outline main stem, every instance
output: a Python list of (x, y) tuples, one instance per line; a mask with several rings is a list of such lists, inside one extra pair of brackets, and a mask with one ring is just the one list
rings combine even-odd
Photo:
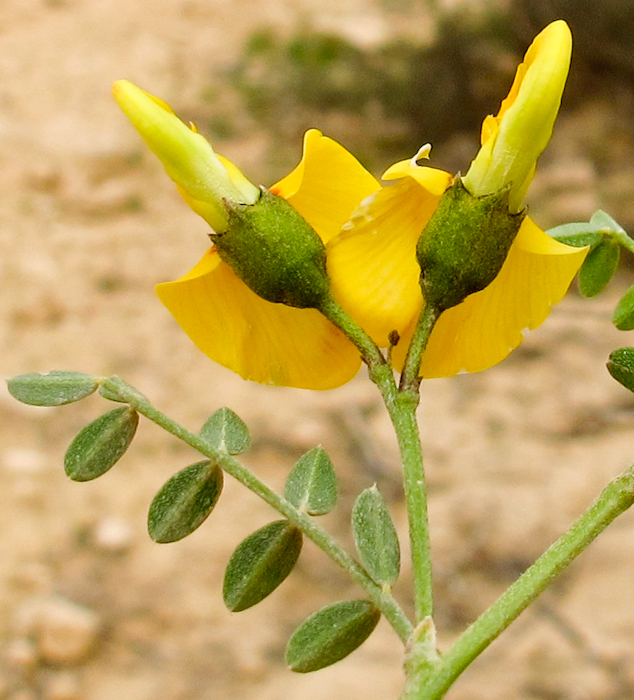
[(420, 675), (410, 675), (401, 700), (440, 700), (456, 679), (473, 660), (514, 621), (545, 588), (558, 575), (617, 517), (634, 504), (634, 465), (625, 472), (607, 485), (595, 502), (519, 579), (460, 636), (430, 672), (429, 668), (421, 668)]
[(428, 306), (423, 309), (414, 333), (401, 378), (400, 389), (396, 385), (392, 369), (371, 339), (346, 313), (334, 300), (328, 298), (321, 311), (355, 343), (368, 367), (370, 377), (379, 389), (396, 433), (403, 468), (404, 492), (407, 507), (414, 582), (414, 598), (417, 623), (431, 616), (433, 612), (432, 574), (428, 520), (427, 497), (422, 450), (416, 415), (416, 410), (419, 403), (419, 372), (422, 355), (438, 316), (437, 312)]

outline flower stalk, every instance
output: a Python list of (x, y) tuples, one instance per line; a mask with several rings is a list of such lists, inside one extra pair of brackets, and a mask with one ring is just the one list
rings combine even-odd
[(333, 299), (321, 311), (350, 338), (359, 349), (368, 369), (370, 378), (378, 387), (396, 434), (403, 470), (403, 488), (407, 507), (414, 587), (415, 614), (417, 623), (432, 616), (433, 609), (432, 574), (426, 485), (422, 448), (416, 414), (420, 398), (419, 390), (418, 371), (423, 353), (438, 315), (431, 307), (425, 307), (408, 356), (410, 366), (409, 373), (401, 387), (397, 387), (392, 369), (372, 340)]

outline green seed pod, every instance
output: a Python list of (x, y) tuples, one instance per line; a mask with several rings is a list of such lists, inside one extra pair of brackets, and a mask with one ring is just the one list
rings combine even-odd
[(329, 285), (326, 270), (326, 256), (324, 244), (314, 230), (288, 202), (264, 189), (260, 198), (253, 204), (225, 202), (228, 214), (228, 227), (223, 233), (211, 235), (220, 256), (246, 284), (253, 291), (265, 300), (300, 308), (318, 308), (327, 292)]
[(508, 205), (509, 187), (490, 195), (475, 197), (466, 190), (460, 178), (456, 178), (455, 182), (443, 195), (437, 208), (426, 227), (417, 245), (417, 257), (421, 270), (421, 287), (426, 301), (440, 311), (456, 306), (468, 296), (485, 288), (495, 279), (503, 264), (526, 213), (511, 214)]

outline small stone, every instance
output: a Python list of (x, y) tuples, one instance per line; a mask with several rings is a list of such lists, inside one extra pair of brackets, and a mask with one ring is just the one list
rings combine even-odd
[(43, 700), (77, 700), (81, 697), (80, 684), (77, 674), (69, 671), (54, 672), (45, 680), (43, 690)]
[(35, 644), (32, 640), (24, 638), (19, 638), (11, 641), (8, 646), (6, 652), (7, 663), (23, 672), (29, 671), (36, 666), (38, 659), (38, 652)]
[(27, 689), (21, 689), (16, 692), (10, 696), (10, 700), (39, 700), (35, 692), (35, 691)]
[(51, 163), (44, 162), (40, 162), (31, 168), (27, 175), (27, 182), (29, 187), (42, 192), (54, 192), (58, 190), (61, 182), (61, 171), (57, 166)]
[(15, 473), (28, 474), (35, 474), (41, 472), (45, 465), (45, 457), (42, 452), (30, 448), (18, 447), (14, 447), (3, 450), (2, 457), (2, 463), (5, 468)]
[(97, 640), (101, 627), (99, 616), (93, 611), (65, 599), (56, 597), (33, 602), (32, 610), (27, 611), (27, 619), (29, 614), (40, 657), (45, 661), (54, 664), (75, 664), (81, 662), (92, 650)]
[(118, 554), (127, 551), (131, 546), (133, 539), (133, 535), (132, 530), (128, 523), (118, 518), (105, 518), (96, 524), (93, 533), (93, 541), (96, 548), (108, 553)]

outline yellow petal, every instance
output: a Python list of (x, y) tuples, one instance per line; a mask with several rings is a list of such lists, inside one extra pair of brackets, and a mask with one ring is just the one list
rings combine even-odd
[(517, 71), (511, 90), (503, 102), (496, 117), (486, 117), (482, 129), (482, 146), (462, 182), (473, 195), (480, 196), (496, 192), (511, 183), (510, 205), (511, 211), (519, 211), (532, 177), (537, 159), (548, 143), (559, 108), (569, 68), (572, 42), (569, 28), (562, 19), (548, 25), (533, 41)]
[(222, 232), (226, 226), (226, 213), (223, 200), (252, 204), (260, 197), (260, 190), (245, 178), (238, 168), (229, 161), (217, 155), (209, 143), (194, 127), (183, 122), (166, 103), (126, 80), (119, 80), (113, 84), (113, 95), (121, 108), (151, 149), (163, 163), (167, 173), (176, 184), (188, 203), (218, 232)]
[[(451, 376), (463, 371), (477, 372), (497, 364), (521, 343), (523, 330), (537, 328), (547, 317), (551, 307), (562, 299), (587, 254), (587, 249), (572, 248), (553, 240), (531, 220), (526, 218), (500, 272), (492, 284), (482, 291), (470, 296), (461, 304), (443, 313), (433, 331), (422, 362), (421, 375), (427, 378)], [(394, 352), (396, 365), (403, 362), (408, 340), (407, 336)]]
[(380, 346), (387, 346), (389, 333), (395, 330), (400, 334), (404, 332), (418, 312), (422, 299), (419, 284), (420, 269), (416, 261), (416, 245), (422, 231), (437, 206), (441, 193), (449, 184), (451, 176), (446, 173), (428, 168), (417, 168), (434, 173), (433, 193), (422, 187), (414, 177), (406, 177), (393, 185), (382, 189), (372, 195), (361, 204), (341, 233), (327, 245), (327, 267), (333, 294), (338, 301)]
[(431, 194), (440, 197), (449, 186), (453, 178), (450, 174), (444, 171), (437, 169), (418, 165), (418, 161), (422, 158), (427, 158), (431, 150), (431, 146), (426, 143), (417, 153), (413, 158), (398, 162), (390, 167), (383, 173), (382, 178), (386, 180), (395, 180), (407, 177), (413, 178), (417, 183)]
[(317, 130), (311, 129), (305, 134), (302, 159), (298, 166), (288, 175), (269, 189), (285, 199), (311, 224), (325, 243), (336, 235), (361, 200), (380, 188), (380, 183), (343, 147)]
[(157, 285), (157, 294), (183, 329), (203, 352), (215, 361), (248, 379), (262, 383), (312, 389), (329, 389), (342, 385), (354, 377), (360, 366), (359, 353), (347, 338), (318, 312), (312, 309), (298, 309), (265, 301), (252, 292), (219, 257), (213, 247), (190, 272), (177, 281)]

